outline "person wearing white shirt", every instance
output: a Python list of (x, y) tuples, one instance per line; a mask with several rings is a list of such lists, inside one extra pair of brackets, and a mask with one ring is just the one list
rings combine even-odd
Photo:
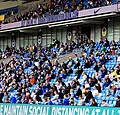
[(90, 88), (89, 82), (86, 80), (85, 83), (85, 88), (87, 88), (85, 89)]
[(80, 83), (83, 83), (87, 78), (87, 76), (83, 70), (82, 74), (82, 78), (80, 79)]
[(109, 107), (109, 106), (106, 101), (107, 100), (103, 100), (101, 106), (102, 107)]
[(79, 96), (78, 104), (76, 105), (83, 106), (85, 102), (85, 100), (81, 97), (83, 96)]
[(93, 97), (98, 96), (99, 96), (99, 92), (96, 86), (94, 86), (94, 89), (92, 93), (93, 95)]
[(54, 95), (52, 99), (50, 100), (53, 102), (57, 102), (59, 97), (59, 96), (57, 91), (54, 91)]

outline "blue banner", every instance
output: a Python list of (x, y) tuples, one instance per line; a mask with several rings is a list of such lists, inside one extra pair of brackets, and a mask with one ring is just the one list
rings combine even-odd
[(78, 17), (78, 12), (76, 11), (74, 12), (72, 12), (63, 14), (59, 14), (54, 16), (50, 16), (46, 17), (33, 19), (29, 20), (25, 20), (21, 21), (21, 26), (29, 26), (38, 24), (42, 24), (50, 22), (54, 22), (64, 20), (76, 18)]

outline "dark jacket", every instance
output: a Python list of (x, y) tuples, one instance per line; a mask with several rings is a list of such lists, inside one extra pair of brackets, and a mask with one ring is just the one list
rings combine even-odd
[(95, 102), (90, 105), (91, 106), (97, 106), (99, 105)]
[(86, 94), (86, 97), (85, 102), (88, 103), (91, 98), (93, 98), (92, 92), (90, 91), (89, 90)]
[(115, 107), (120, 107), (120, 101), (119, 99), (116, 103)]

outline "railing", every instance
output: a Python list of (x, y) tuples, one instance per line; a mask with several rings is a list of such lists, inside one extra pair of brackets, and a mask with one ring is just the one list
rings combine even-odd
[(87, 35), (85, 34), (80, 34), (80, 39), (84, 41), (89, 39)]
[(39, 27), (44, 26), (48, 25), (47, 26), (49, 27), (49, 24), (56, 25), (59, 23), (60, 25), (60, 23), (64, 23), (66, 22), (62, 20), (69, 20), (67, 21), (71, 23), (69, 24), (73, 23), (72, 21), (76, 22), (77, 21), (83, 20), (84, 23), (84, 20), (89, 19), (92, 17), (93, 18), (91, 19), (100, 17), (105, 16), (111, 16), (115, 15), (119, 12), (120, 8), (120, 4), (115, 4), (117, 5), (112, 5), (103, 7), (95, 8), (85, 10), (77, 11), (69, 13), (56, 15), (55, 16), (51, 16), (40, 18), (28, 20), (25, 20), (18, 22), (6, 24), (2, 24), (1, 27), (0, 31), (1, 30), (4, 30), (17, 28), (21, 29), (20, 28), (28, 27), (32, 28), (32, 26), (36, 27), (41, 26)]
[(52, 106), (48, 105), (31, 104), (25, 105), (27, 104), (0, 104), (0, 115), (120, 115), (120, 108), (104, 107), (97, 107), (81, 106), (66, 106), (50, 105)]

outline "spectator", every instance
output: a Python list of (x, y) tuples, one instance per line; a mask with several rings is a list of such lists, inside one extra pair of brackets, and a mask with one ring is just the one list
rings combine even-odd
[(84, 106), (84, 100), (81, 95), (79, 96), (78, 105), (80, 106)]
[(107, 100), (103, 100), (102, 103), (102, 105), (100, 106), (105, 107), (109, 107), (109, 106), (106, 101)]
[(67, 94), (65, 94), (64, 97), (63, 101), (64, 105), (69, 105), (69, 99)]
[(89, 99), (90, 101), (92, 97), (93, 98), (92, 92), (91, 92), (89, 88), (87, 90), (86, 88), (85, 97), (86, 95), (85, 102), (88, 103), (89, 101)]
[(94, 89), (92, 93), (93, 97), (99, 96), (99, 92), (96, 85), (95, 87), (94, 85)]
[(10, 98), (10, 103), (16, 103), (17, 100), (16, 99), (13, 93)]
[(116, 98), (116, 103), (115, 107), (120, 107), (120, 97), (118, 95)]
[(0, 103), (2, 103), (2, 101), (4, 94), (2, 91), (2, 89), (0, 89)]
[(89, 106), (98, 106), (98, 105), (95, 100), (96, 99), (92, 98), (91, 98), (90, 102), (91, 100), (91, 105)]

